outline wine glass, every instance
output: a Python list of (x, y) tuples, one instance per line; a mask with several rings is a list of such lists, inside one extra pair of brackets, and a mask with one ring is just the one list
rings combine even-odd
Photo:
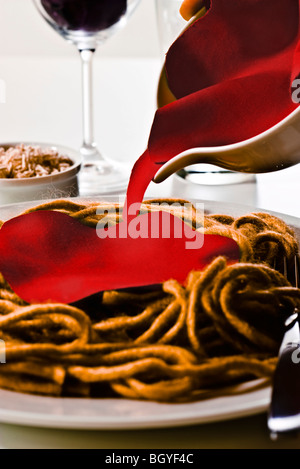
[(64, 38), (76, 46), (80, 54), (82, 65), (83, 128), (83, 143), (80, 149), (83, 161), (82, 168), (79, 175), (79, 187), (81, 195), (87, 195), (114, 193), (126, 189), (130, 173), (130, 168), (120, 163), (108, 159), (101, 154), (94, 141), (93, 114), (92, 63), (94, 54), (98, 45), (103, 43), (117, 31), (124, 27), (128, 19), (141, 0), (33, 0), (36, 7), (46, 21)]

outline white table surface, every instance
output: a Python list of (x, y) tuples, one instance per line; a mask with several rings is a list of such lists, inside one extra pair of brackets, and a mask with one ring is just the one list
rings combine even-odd
[[(77, 148), (81, 145), (81, 116), (80, 63), (75, 51), (72, 59), (57, 58), (27, 57), (0, 58), (0, 78), (6, 81), (6, 103), (0, 104), (0, 141), (38, 141), (58, 143)], [(274, 442), (270, 440), (266, 425), (266, 414), (228, 421), (181, 428), (131, 431), (74, 431), (25, 427), (14, 425), (0, 424), (0, 447), (4, 449), (39, 448), (57, 448), (150, 449), (251, 448), (300, 448), (300, 437), (287, 437)], [(95, 65), (95, 135), (101, 149), (112, 158), (133, 163), (143, 151), (146, 146), (156, 104), (156, 89), (161, 63), (154, 59), (101, 59), (101, 55), (97, 54)], [(275, 173), (257, 176), (256, 182), (223, 186), (193, 186), (173, 177), (160, 185), (151, 184), (146, 195), (157, 197), (182, 197), (245, 204), (252, 208), (262, 208), (300, 217), (300, 165)]]

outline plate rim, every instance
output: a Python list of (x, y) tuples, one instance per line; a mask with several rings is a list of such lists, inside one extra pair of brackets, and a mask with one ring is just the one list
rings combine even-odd
[[(93, 399), (50, 397), (46, 396), (30, 395), (2, 389), (0, 391), (0, 401), (6, 395), (10, 398), (23, 401), (26, 406), (26, 401), (35, 400), (43, 405), (46, 401), (74, 403), (74, 407), (78, 404), (82, 404), (82, 400), (91, 405), (90, 411), (93, 411), (93, 404), (98, 403), (106, 405), (113, 403), (136, 407), (138, 402), (140, 408), (144, 405), (157, 409), (157, 415), (153, 413), (145, 418), (140, 416), (136, 417), (129, 416), (121, 417), (117, 415), (105, 417), (93, 416), (71, 415), (40, 413), (22, 410), (7, 410), (0, 407), (0, 423), (22, 425), (20, 426), (39, 427), (57, 429), (90, 430), (130, 430), (164, 428), (170, 428), (199, 425), (224, 421), (256, 415), (265, 412), (268, 408), (270, 402), (271, 386), (265, 386), (249, 392), (228, 396), (224, 395), (191, 403), (179, 404), (139, 401), (117, 398), (103, 399), (99, 398)], [(214, 413), (209, 410), (205, 412), (200, 416), (195, 411), (199, 406), (202, 410), (208, 402), (216, 405), (222, 412)], [(169, 407), (169, 413), (161, 419), (157, 417), (160, 409)], [(255, 397), (255, 406), (248, 399), (252, 393)], [(231, 401), (235, 401), (235, 409), (227, 405)], [(181, 411), (185, 412), (186, 406), (188, 410), (185, 416)]]

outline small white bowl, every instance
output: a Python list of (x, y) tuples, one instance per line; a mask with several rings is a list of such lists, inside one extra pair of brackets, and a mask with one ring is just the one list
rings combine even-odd
[(0, 143), (0, 147), (7, 149), (21, 144), (40, 147), (44, 149), (51, 149), (70, 158), (74, 163), (71, 167), (57, 174), (39, 177), (18, 178), (0, 178), (0, 205), (35, 200), (50, 199), (68, 197), (75, 197), (79, 195), (78, 180), (78, 173), (81, 167), (82, 158), (79, 152), (64, 146), (37, 142), (8, 142)]

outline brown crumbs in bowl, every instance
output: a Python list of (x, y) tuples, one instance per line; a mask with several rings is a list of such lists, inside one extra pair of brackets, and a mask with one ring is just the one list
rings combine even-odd
[(20, 145), (14, 146), (8, 148), (0, 147), (0, 178), (23, 178), (40, 177), (57, 174), (70, 168), (74, 163), (69, 157), (59, 154), (59, 152), (51, 148), (43, 148), (39, 146), (33, 146), (21, 144)]

